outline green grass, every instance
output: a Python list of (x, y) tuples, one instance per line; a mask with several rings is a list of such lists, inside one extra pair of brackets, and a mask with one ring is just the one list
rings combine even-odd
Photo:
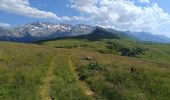
[[(51, 96), (58, 100), (117, 100), (167, 100), (170, 98), (169, 93), (170, 95), (170, 62), (170, 44), (141, 43), (125, 39), (106, 39), (95, 41), (84, 39), (73, 39), (62, 39), (50, 41), (40, 41), (39, 45), (33, 44), (27, 44), (4, 42), (0, 42), (0, 100), (41, 100), (45, 99), (45, 96)], [(121, 52), (113, 49), (108, 48), (109, 43), (116, 44), (125, 48), (148, 48), (148, 51), (134, 57), (121, 56)], [(82, 60), (86, 57), (91, 57), (95, 60)], [(44, 96), (40, 95), (42, 91), (45, 91)], [(132, 73), (131, 69), (135, 70)], [(90, 95), (87, 93), (88, 91)]]
[(64, 52), (64, 54), (61, 54), (57, 56), (55, 60), (57, 61), (55, 63), (57, 66), (54, 72), (55, 76), (56, 76), (54, 81), (53, 82), (51, 94), (58, 100), (90, 100), (91, 98), (85, 95), (81, 87), (82, 87), (80, 83), (79, 85), (77, 78), (76, 79), (74, 70), (71, 69), (69, 63), (69, 59), (70, 53), (66, 50), (58, 49), (60, 50), (57, 50), (59, 53)]
[(120, 52), (118, 52), (114, 50), (110, 50), (107, 46), (109, 45), (108, 42), (108, 41), (114, 44), (116, 43), (117, 44), (126, 48), (145, 48), (143, 49), (148, 48), (148, 50), (142, 55), (138, 55), (138, 57), (145, 59), (151, 60), (159, 62), (169, 63), (170, 59), (170, 46), (169, 44), (165, 44), (147, 43), (137, 42), (125, 39), (106, 39), (98, 41), (91, 41), (84, 39), (81, 40), (77, 39), (61, 39), (57, 40), (51, 41), (40, 42), (39, 44), (56, 48), (61, 48), (76, 49), (90, 51), (96, 51), (102, 53), (109, 54), (120, 55)]
[[(59, 48), (62, 46), (62, 48), (67, 48), (71, 50), (74, 54), (74, 61), (77, 66), (77, 72), (81, 80), (82, 76), (86, 78), (82, 81), (88, 84), (92, 91), (94, 91), (96, 99), (107, 100), (111, 100), (114, 98), (118, 100), (130, 100), (134, 99), (141, 100), (166, 100), (170, 98), (169, 94), (170, 88), (170, 70), (169, 72), (170, 65), (169, 60), (170, 62), (170, 45), (168, 44), (145, 43), (142, 43), (124, 39), (106, 39), (98, 41), (94, 41), (73, 39), (63, 39), (59, 40), (43, 42), (40, 44), (52, 47)], [(148, 48), (148, 50), (142, 54), (135, 57), (121, 57), (119, 52), (114, 51), (107, 48), (109, 42), (119, 45), (123, 47), (130, 48)], [(88, 67), (90, 62), (88, 61), (80, 60), (86, 56), (94, 57), (101, 66), (105, 67), (106, 71), (98, 72), (95, 70), (89, 70)], [(134, 67), (136, 71), (133, 73), (129, 70)]]
[(43, 47), (33, 45), (29, 45), (10, 43), (0, 43), (0, 68), (1, 69), (0, 72), (1, 73), (0, 78), (0, 99), (5, 100), (24, 100), (22, 99), (29, 100), (34, 100), (39, 98), (38, 94), (38, 87), (41, 83), (41, 77), (43, 77), (45, 72), (49, 65), (50, 61), (53, 56), (52, 57), (52, 52), (54, 52), (54, 50)]
[(102, 41), (94, 41), (84, 40), (70, 39), (63, 39), (65, 40), (51, 41), (43, 42), (39, 43), (39, 44), (52, 47), (58, 48), (62, 48), (75, 49), (80, 49), (84, 50), (82, 49), (89, 50), (103, 50), (107, 49), (106, 46), (106, 44)]
[[(69, 51), (67, 51), (62, 49), (58, 49), (29, 44), (7, 43), (3, 42), (1, 43), (0, 44), (0, 70), (0, 100), (42, 100), (42, 96), (41, 98), (40, 93), (42, 91), (47, 91), (45, 90), (41, 90), (40, 87), (46, 85), (43, 81), (44, 77), (46, 77), (46, 73), (48, 72), (48, 68), (50, 67), (52, 62), (53, 71), (52, 74), (54, 77), (54, 79), (50, 81), (48, 88), (50, 89), (49, 93), (46, 93), (54, 97), (57, 99), (68, 100), (90, 99), (90, 97), (87, 97), (81, 89), (81, 87), (77, 84), (76, 79), (73, 74), (73, 73), (68, 66), (68, 59), (69, 53), (65, 53)], [(47, 78), (49, 77), (53, 77), (51, 76), (47, 76)], [(66, 52), (62, 54), (61, 52)]]
[[(83, 72), (87, 72), (89, 73), (85, 73), (87, 77), (82, 81), (86, 82), (96, 95), (96, 98), (103, 100), (112, 100), (113, 98), (117, 100), (168, 100), (170, 97), (169, 95), (170, 91), (170, 76), (169, 78), (170, 72), (170, 64), (169, 64), (165, 66), (163, 65), (161, 66), (155, 62), (152, 62), (135, 58), (130, 58), (111, 55), (92, 52), (91, 53), (87, 52), (80, 52), (79, 50), (79, 53), (74, 53), (75, 60), (73, 61), (76, 63), (77, 67), (77, 71), (80, 76)], [(80, 59), (85, 56), (90, 56), (95, 58), (98, 63), (105, 70), (101, 71), (96, 71), (95, 68), (93, 70), (89, 70), (88, 67), (91, 62), (91, 61), (82, 60)], [(133, 72), (131, 72), (131, 68), (133, 68), (136, 70)]]

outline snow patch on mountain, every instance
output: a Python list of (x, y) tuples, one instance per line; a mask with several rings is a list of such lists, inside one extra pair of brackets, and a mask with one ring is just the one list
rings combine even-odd
[(14, 29), (8, 29), (0, 28), (0, 40), (3, 41), (10, 41), (29, 42), (41, 40), (45, 39), (58, 38), (58, 37), (73, 36), (82, 35), (91, 33), (91, 32), (96, 28), (91, 26), (79, 24), (74, 26), (75, 25), (65, 24), (61, 24), (45, 22), (38, 22), (34, 23), (28, 24), (13, 28)]

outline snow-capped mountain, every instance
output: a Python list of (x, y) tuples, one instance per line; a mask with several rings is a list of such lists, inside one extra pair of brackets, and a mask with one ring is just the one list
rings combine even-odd
[(0, 28), (0, 40), (3, 41), (9, 41), (26, 42), (31, 42), (40, 40), (56, 38), (61, 37), (65, 37), (81, 35), (88, 34), (92, 32), (92, 31), (96, 28), (91, 26), (79, 24), (74, 26), (75, 25), (65, 24), (60, 24), (45, 22), (37, 22), (35, 23), (27, 24), (22, 26), (11, 29)]
[[(83, 35), (89, 34), (93, 32), (97, 27), (97, 26), (94, 27), (92, 26), (80, 24), (75, 25), (65, 24), (61, 24), (45, 22), (38, 22), (34, 23), (28, 24), (13, 28), (4, 28), (0, 27), (0, 41), (5, 41), (24, 42), (33, 42), (42, 40), (51, 39), (62, 37), (67, 37)], [(131, 32), (125, 31), (127, 32), (122, 31), (118, 31), (114, 29), (105, 29), (105, 31), (107, 31), (111, 33), (116, 34), (121, 37), (123, 37), (137, 40), (142, 41), (148, 41), (162, 43), (170, 43), (170, 38), (169, 38), (165, 36), (158, 35), (154, 35), (150, 33), (144, 32)]]

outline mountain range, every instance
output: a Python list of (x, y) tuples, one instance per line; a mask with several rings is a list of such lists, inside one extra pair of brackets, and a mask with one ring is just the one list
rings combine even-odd
[[(66, 24), (60, 24), (45, 22), (36, 22), (34, 23), (28, 24), (12, 28), (6, 28), (0, 27), (0, 41), (4, 41), (21, 42), (33, 42), (43, 40), (56, 38), (63, 37), (68, 37), (84, 35), (92, 33), (94, 32), (96, 28), (100, 28), (97, 26), (92, 26), (81, 24), (74, 25)], [(104, 29), (102, 30), (106, 32), (102, 32), (107, 34), (110, 33), (116, 34), (120, 36), (126, 37), (140, 41), (145, 41), (163, 43), (170, 43), (170, 38), (167, 37), (162, 35), (153, 35), (152, 33), (146, 32), (138, 32), (122, 31), (118, 31), (114, 29), (108, 28), (110, 29)], [(102, 36), (104, 36), (103, 34)]]
[(1, 28), (0, 29), (0, 40), (3, 41), (8, 41), (25, 42), (32, 42), (42, 40), (55, 38), (62, 37), (74, 36), (78, 35), (82, 35), (91, 33), (94, 29), (94, 27), (86, 25), (79, 24), (74, 26), (73, 25), (65, 24), (59, 24), (43, 22), (44, 23), (37, 22), (35, 23), (28, 24), (18, 27), (9, 29)]

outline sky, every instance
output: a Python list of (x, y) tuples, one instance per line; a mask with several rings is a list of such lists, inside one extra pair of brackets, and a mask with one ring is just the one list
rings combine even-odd
[(51, 22), (58, 23), (81, 24), (86, 24), (95, 26), (97, 25), (106, 28), (113, 28), (118, 30), (127, 31), (134, 31), (139, 32), (143, 31), (150, 32), (156, 34), (160, 34), (165, 35), (170, 37), (170, 0), (0, 0), (0, 26), (3, 27), (12, 27), (29, 23), (36, 22)]

